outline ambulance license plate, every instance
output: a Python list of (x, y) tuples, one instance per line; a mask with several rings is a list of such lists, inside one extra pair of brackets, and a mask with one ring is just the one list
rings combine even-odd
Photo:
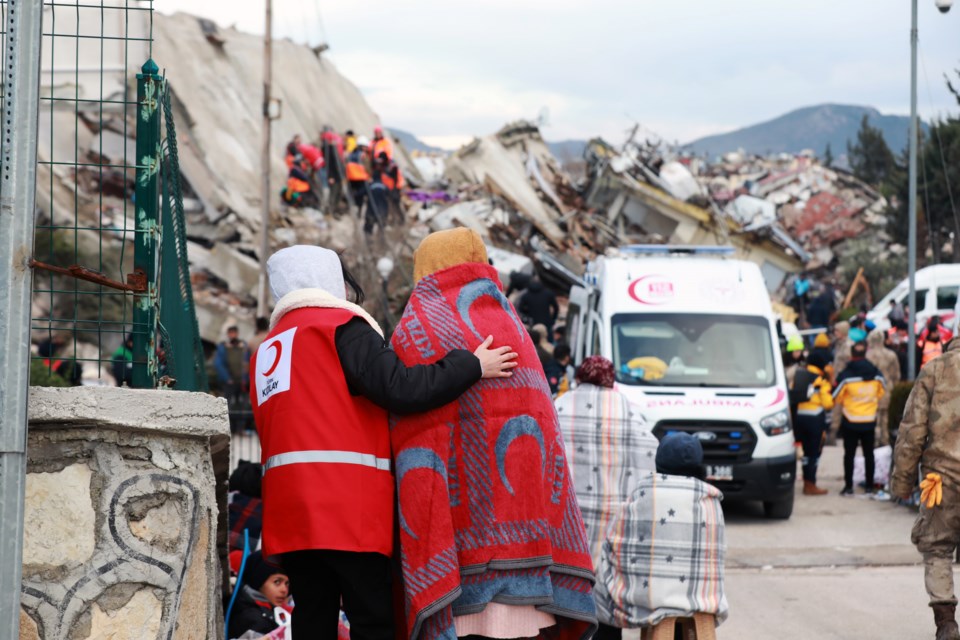
[(731, 465), (706, 465), (706, 480), (727, 481), (733, 481), (733, 469)]

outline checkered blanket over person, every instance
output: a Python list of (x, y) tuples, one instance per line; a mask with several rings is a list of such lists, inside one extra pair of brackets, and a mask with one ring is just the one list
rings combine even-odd
[(723, 587), (725, 544), (723, 515), (720, 503), (723, 495), (715, 487), (692, 478), (649, 473), (641, 478), (635, 491), (609, 525), (597, 573), (596, 594), (599, 620), (616, 627), (629, 628), (654, 626), (666, 617), (688, 617), (698, 612), (715, 614), (718, 624), (727, 617), (728, 606)]
[(594, 566), (598, 566), (605, 533), (612, 516), (626, 502), (644, 473), (655, 471), (655, 459), (658, 441), (649, 431), (638, 410), (631, 405), (626, 396), (616, 390), (590, 384), (582, 384), (574, 390), (560, 397), (555, 403), (565, 444), (566, 455), (578, 501), (586, 528)]

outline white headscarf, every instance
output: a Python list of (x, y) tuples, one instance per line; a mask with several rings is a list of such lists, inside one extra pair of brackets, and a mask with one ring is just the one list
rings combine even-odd
[(287, 294), (300, 289), (321, 289), (341, 300), (347, 300), (340, 258), (336, 252), (321, 247), (305, 245), (297, 245), (276, 251), (267, 261), (267, 272), (274, 301), (277, 302)]

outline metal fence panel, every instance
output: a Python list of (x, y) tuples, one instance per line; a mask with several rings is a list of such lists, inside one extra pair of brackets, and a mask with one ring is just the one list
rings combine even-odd
[[(136, 69), (151, 56), (152, 2), (139, 0), (43, 1), (43, 37), (38, 164), (37, 221), (34, 249), (33, 341), (38, 347), (32, 366), (34, 383), (52, 385), (132, 383), (133, 350), (126, 347), (128, 335), (150, 332), (149, 319), (135, 316), (135, 304), (147, 296), (131, 294), (146, 287), (145, 276), (136, 277), (134, 259), (141, 235), (135, 212), (135, 175), (145, 167), (138, 162), (134, 137), (138, 130), (136, 85), (131, 80)], [(148, 356), (145, 344), (136, 359), (146, 368)]]

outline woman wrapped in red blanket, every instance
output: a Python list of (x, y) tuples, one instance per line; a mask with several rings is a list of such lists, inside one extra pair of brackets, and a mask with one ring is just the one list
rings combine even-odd
[(472, 349), (488, 334), (516, 349), (519, 363), (510, 379), (480, 381), (452, 403), (425, 413), (392, 419), (391, 439), (396, 462), (401, 553), (407, 637), (413, 640), (472, 635), (501, 638), (534, 636), (575, 640), (590, 638), (597, 626), (592, 591), (594, 575), (582, 518), (568, 475), (563, 443), (549, 389), (534, 347), (516, 313), (503, 294), (496, 270), (489, 265), (482, 239), (473, 230), (457, 229), (427, 236), (415, 254), (415, 288), (391, 343), (405, 365), (430, 364), (454, 349)]

